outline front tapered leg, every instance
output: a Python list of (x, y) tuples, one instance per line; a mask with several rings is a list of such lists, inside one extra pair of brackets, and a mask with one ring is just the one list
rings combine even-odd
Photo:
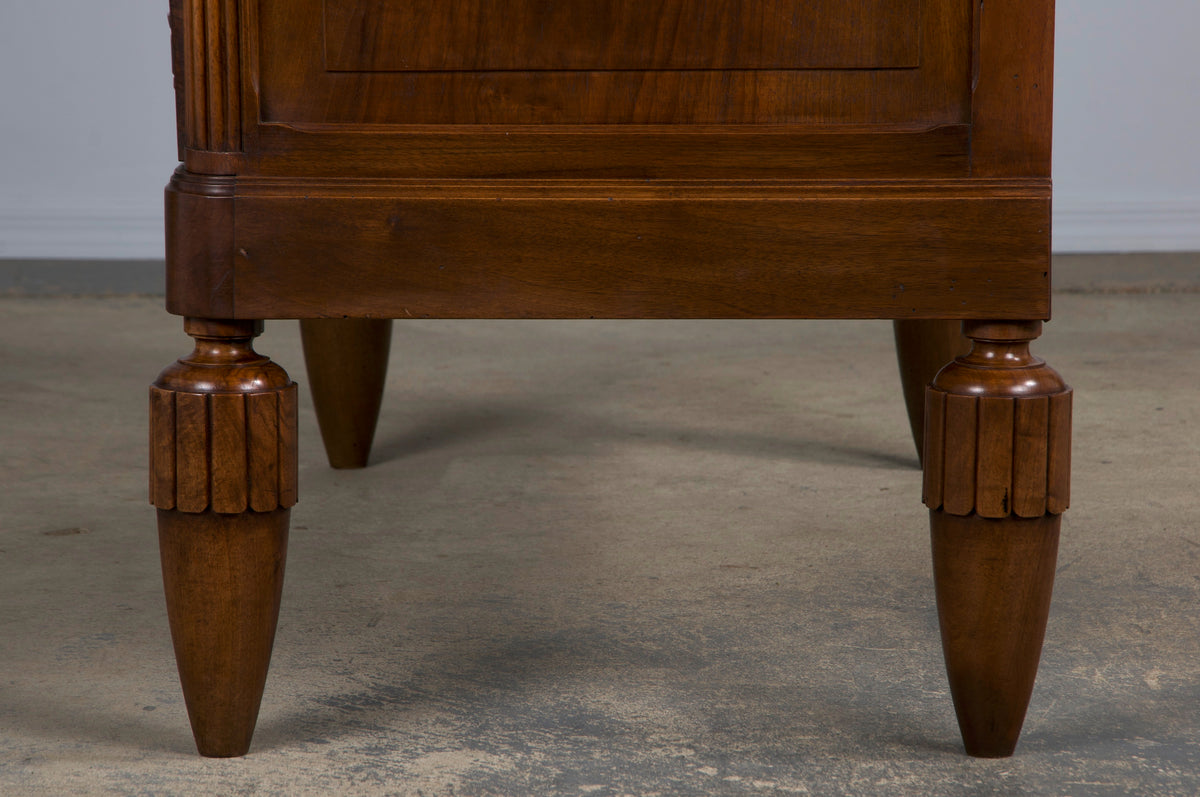
[(386, 378), (393, 321), (386, 319), (304, 319), (300, 324), (308, 377), (319, 426), (330, 465), (335, 468), (362, 468), (367, 464), (379, 414)]
[(195, 340), (195, 350), (165, 370), (151, 388), (151, 503), (157, 507), (161, 559), (169, 620), (183, 691), (197, 746), (202, 755), (222, 757), (243, 755), (249, 748), (265, 683), (278, 614), (286, 552), (290, 508), (296, 501), (297, 471), (296, 441), (297, 419), (296, 387), (282, 369), (252, 349), (252, 339), (261, 332), (262, 322), (188, 319), (184, 328)]
[(930, 509), (935, 582), (943, 647), (953, 699), (967, 752), (978, 757), (1011, 756), (1018, 739), (1037, 671), (1051, 596), (1061, 517), (1069, 502), (1071, 391), (1055, 371), (1029, 352), (1029, 343), (1040, 334), (1041, 322), (966, 322), (962, 329), (973, 342), (972, 350), (939, 372), (926, 394), (925, 465), (925, 502)]

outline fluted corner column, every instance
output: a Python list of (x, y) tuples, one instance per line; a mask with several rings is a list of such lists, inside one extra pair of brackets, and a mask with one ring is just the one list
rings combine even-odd
[(1050, 604), (1062, 514), (1069, 504), (1072, 391), (1057, 373), (1029, 351), (1030, 343), (1041, 334), (1042, 322), (971, 321), (962, 326), (974, 347), (938, 373), (926, 394), (924, 501), (930, 510), (935, 583), (943, 647), (953, 699), (967, 753), (983, 757), (1011, 756), (1017, 743), (1036, 676)]
[(204, 756), (239, 756), (248, 751), (264, 688), (278, 615), (286, 555), (290, 508), (297, 501), (297, 389), (284, 370), (253, 350), (252, 339), (262, 332), (262, 322), (187, 318), (184, 329), (195, 339), (195, 351), (165, 369), (150, 389), (150, 502), (157, 508), (161, 559), (168, 614), (180, 677), (197, 747)]

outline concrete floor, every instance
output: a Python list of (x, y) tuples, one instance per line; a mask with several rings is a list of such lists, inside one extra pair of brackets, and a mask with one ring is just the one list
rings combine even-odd
[[(1058, 580), (1040, 676), (1016, 757), (975, 761), (962, 754), (940, 659), (919, 471), (905, 421), (886, 322), (398, 322), (391, 378), (371, 469), (337, 473), (325, 467), (310, 403), (301, 408), (301, 483), (274, 662), (251, 755), (238, 760), (208, 761), (195, 755), (174, 668), (160, 588), (153, 514), (145, 499), (146, 384), (189, 344), (159, 299), (0, 299), (0, 794), (842, 795), (1197, 795), (1200, 778), (1200, 293), (1140, 293), (1122, 286), (1108, 293), (1062, 293), (1038, 350), (1076, 387), (1075, 505), (1065, 518)], [(258, 347), (305, 381), (295, 323), (271, 323)]]

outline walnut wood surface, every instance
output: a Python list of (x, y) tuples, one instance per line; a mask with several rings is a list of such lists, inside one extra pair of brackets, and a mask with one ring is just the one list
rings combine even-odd
[(307, 319), (300, 322), (302, 342), (310, 387), (322, 437), (330, 465), (335, 468), (361, 468), (367, 465), (385, 387), (393, 324), (391, 320), (363, 319)]
[[(288, 3), (248, 3), (255, 19), (246, 33), (257, 38), (259, 120), (278, 124), (497, 125), (684, 125), (845, 124), (925, 127), (966, 122), (970, 115), (971, 4), (957, 0), (838, 0), (782, 0), (733, 3), (704, 0), (651, 0), (644, 2), (578, 0), (556, 3), (495, 3), (490, 0), (463, 0), (447, 12), (427, 14), (416, 34), (409, 32), (420, 5), (373, 3), (367, 16), (340, 13), (346, 3), (321, 0), (292, 0)], [(537, 5), (538, 16), (500, 25), (493, 36), (471, 22), (494, 5), (510, 13)], [(326, 67), (326, 33), (340, 38), (331, 42), (334, 68), (356, 67), (365, 71), (332, 71)], [(907, 43), (919, 36), (920, 61), (912, 67)], [(398, 49), (397, 43), (420, 37), (416, 51)], [(405, 61), (420, 68), (445, 67), (436, 71), (398, 71)], [(572, 16), (592, 17), (594, 27), (570, 22)], [(353, 56), (341, 55), (349, 41), (360, 46)], [(779, 25), (771, 18), (783, 15), (796, 24)], [(537, 39), (533, 48), (521, 41)]]
[(1014, 752), (1033, 688), (1049, 611), (1062, 515), (1044, 515), (1032, 518), (987, 519), (977, 515), (961, 516), (931, 509), (932, 548), (939, 621), (950, 688), (967, 753), (982, 757), (1007, 757)]
[(281, 368), (253, 350), (250, 342), (262, 326), (253, 322), (211, 322), (189, 318), (188, 331), (195, 339), (195, 351), (164, 370), (151, 389), (151, 503), (160, 508), (196, 513), (210, 510), (221, 513), (260, 512), (289, 507), (296, 502), (296, 387)]
[(976, 21), (978, 43), (972, 85), (972, 176), (983, 178), (1015, 174), (1049, 177), (1051, 170), (1051, 152), (1054, 12), (1055, 0), (977, 0)]
[(176, 75), (184, 84), (181, 127), (182, 139), (188, 148), (224, 152), (240, 151), (242, 147), (241, 32), (239, 16), (242, 0), (171, 0), (171, 16), (177, 27)]
[(325, 0), (323, 18), (326, 69), (333, 71), (369, 72), (458, 71), (550, 71), (915, 68), (920, 66), (920, 0), (741, 0), (737, 2), (698, 2), (674, 0), (462, 0), (452, 4), (434, 0)]
[(1014, 514), (1027, 517), (1064, 512), (1069, 503), (1071, 390), (1054, 370), (1029, 352), (1029, 344), (1040, 332), (1042, 322), (985, 324), (968, 322), (963, 329), (974, 342), (971, 352), (941, 369), (927, 393), (925, 500), (928, 507), (964, 517), (974, 512), (984, 517), (1001, 518)]
[(1041, 333), (1041, 322), (990, 322), (966, 322), (962, 327), (973, 348), (940, 371), (928, 389), (925, 446), (925, 502), (930, 509), (935, 577), (944, 654), (965, 747), (971, 755), (995, 757), (1013, 754), (1036, 674), (1051, 597), (1061, 516), (1069, 501), (1070, 419), (1071, 390), (1056, 372), (1029, 351), (1030, 342)]
[(257, 175), (290, 178), (387, 178), (434, 181), (452, 179), (600, 181), (699, 180), (929, 179), (969, 177), (970, 125), (958, 123), (930, 127), (690, 126), (653, 125), (525, 126), (450, 125), (434, 126), (264, 125), (256, 129), (251, 151), (235, 155), (187, 150), (186, 167), (192, 173)]
[(198, 749), (206, 756), (242, 756), (249, 747), (266, 677), (279, 606), (288, 529), (289, 509), (297, 500), (297, 387), (282, 369), (252, 349), (251, 340), (262, 331), (262, 322), (187, 318), (184, 329), (195, 339), (195, 351), (164, 370), (151, 389), (150, 499), (158, 509), (160, 549), (168, 612), (183, 690)]
[[(977, 351), (942, 370), (927, 397), (925, 499), (932, 511), (940, 610), (951, 681), (969, 752), (986, 756), (1012, 752), (1036, 667), (1059, 514), (1069, 502), (1070, 392), (1026, 347), (1050, 311), (1050, 174), (1053, 0), (643, 0), (465, 0), (451, 5), (424, 0), (170, 0), (182, 165), (167, 191), (168, 310), (186, 316), (204, 348), (163, 374), (152, 396), (152, 498), (158, 506), (180, 669), (202, 752), (225, 755), (246, 749), (271, 642), (266, 628), (294, 486), (294, 385), (249, 348), (256, 318), (550, 317), (865, 317), (970, 321)], [(324, 417), (349, 416), (377, 387), (365, 378), (354, 390), (325, 402)], [(228, 640), (242, 630), (255, 665), (243, 670)], [(902, 352), (902, 370), (920, 382), (932, 366)], [(216, 561), (246, 543), (246, 566)], [(335, 440), (364, 440), (363, 424)], [(317, 355), (317, 373), (339, 356)], [(364, 357), (377, 346), (349, 346)]]
[(191, 513), (158, 509), (159, 542), (167, 609), (180, 678), (197, 748), (204, 756), (227, 757), (244, 755), (249, 748), (264, 689), (279, 610), (285, 563), (290, 510), (281, 508), (266, 513), (244, 512), (239, 514)]
[[(319, 184), (274, 180), (238, 182), (232, 248), (219, 250), (204, 236), (186, 248), (193, 225), (179, 213), (168, 218), (181, 255), (200, 265), (168, 283), (168, 308), (200, 316), (219, 310), (232, 317), (480, 317), (581, 318), (593, 317), (966, 318), (983, 313), (999, 319), (1049, 316), (1049, 204), (1046, 184), (1019, 182), (826, 184), (585, 184), (513, 182), (412, 184), (401, 181), (325, 181)], [(172, 184), (190, 207), (230, 204), (226, 197), (183, 194), (196, 177)]]
[(178, 315), (217, 318), (229, 318), (234, 316), (234, 287), (231, 270), (234, 241), (234, 179), (226, 177), (196, 176), (179, 169), (165, 191), (165, 208), (167, 264), (166, 282), (167, 310)]
[(894, 324), (894, 337), (903, 393), (913, 437), (920, 460), (924, 464), (925, 418), (925, 391), (939, 370), (960, 355), (967, 354), (971, 345), (961, 330), (961, 323), (956, 321), (934, 320), (896, 320)]

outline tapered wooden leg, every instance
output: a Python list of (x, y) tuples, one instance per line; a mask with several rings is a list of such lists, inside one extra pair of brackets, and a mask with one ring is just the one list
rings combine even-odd
[(918, 457), (923, 461), (925, 391), (939, 370), (959, 356), (970, 351), (970, 342), (962, 333), (961, 321), (933, 320), (895, 320), (894, 327), (896, 352), (904, 398)]
[(933, 560), (940, 628), (952, 695), (967, 753), (980, 757), (1001, 757), (1011, 755), (1016, 746), (1036, 676), (1052, 593), (1061, 515), (993, 520), (974, 515), (963, 517), (935, 510), (931, 515)]
[(1041, 322), (966, 322), (963, 330), (973, 342), (972, 351), (940, 370), (926, 394), (924, 499), (931, 512), (932, 546), (939, 619), (951, 691), (967, 752), (982, 757), (1007, 757), (1015, 749), (1036, 676), (1051, 597), (1061, 517), (1069, 502), (1072, 391), (1052, 369), (1029, 352), (1029, 343), (1040, 334)]
[(242, 756), (249, 748), (266, 678), (278, 613), (285, 561), (290, 507), (296, 502), (296, 387), (282, 369), (252, 349), (252, 338), (261, 332), (261, 322), (186, 319), (185, 330), (196, 339), (194, 352), (165, 369), (151, 389), (150, 498), (158, 510), (160, 550), (168, 614), (185, 700), (198, 749), (204, 756)]
[(160, 551), (170, 625), (182, 687), (197, 747), (203, 755), (215, 757), (243, 756), (249, 749), (267, 676), (282, 591), (290, 510), (281, 509), (265, 513), (250, 512), (230, 515), (213, 513), (191, 514), (170, 510), (158, 510)]
[(386, 378), (393, 321), (376, 319), (307, 319), (300, 322), (309, 381), (319, 425), (330, 465), (335, 468), (361, 468), (367, 464), (379, 414)]

